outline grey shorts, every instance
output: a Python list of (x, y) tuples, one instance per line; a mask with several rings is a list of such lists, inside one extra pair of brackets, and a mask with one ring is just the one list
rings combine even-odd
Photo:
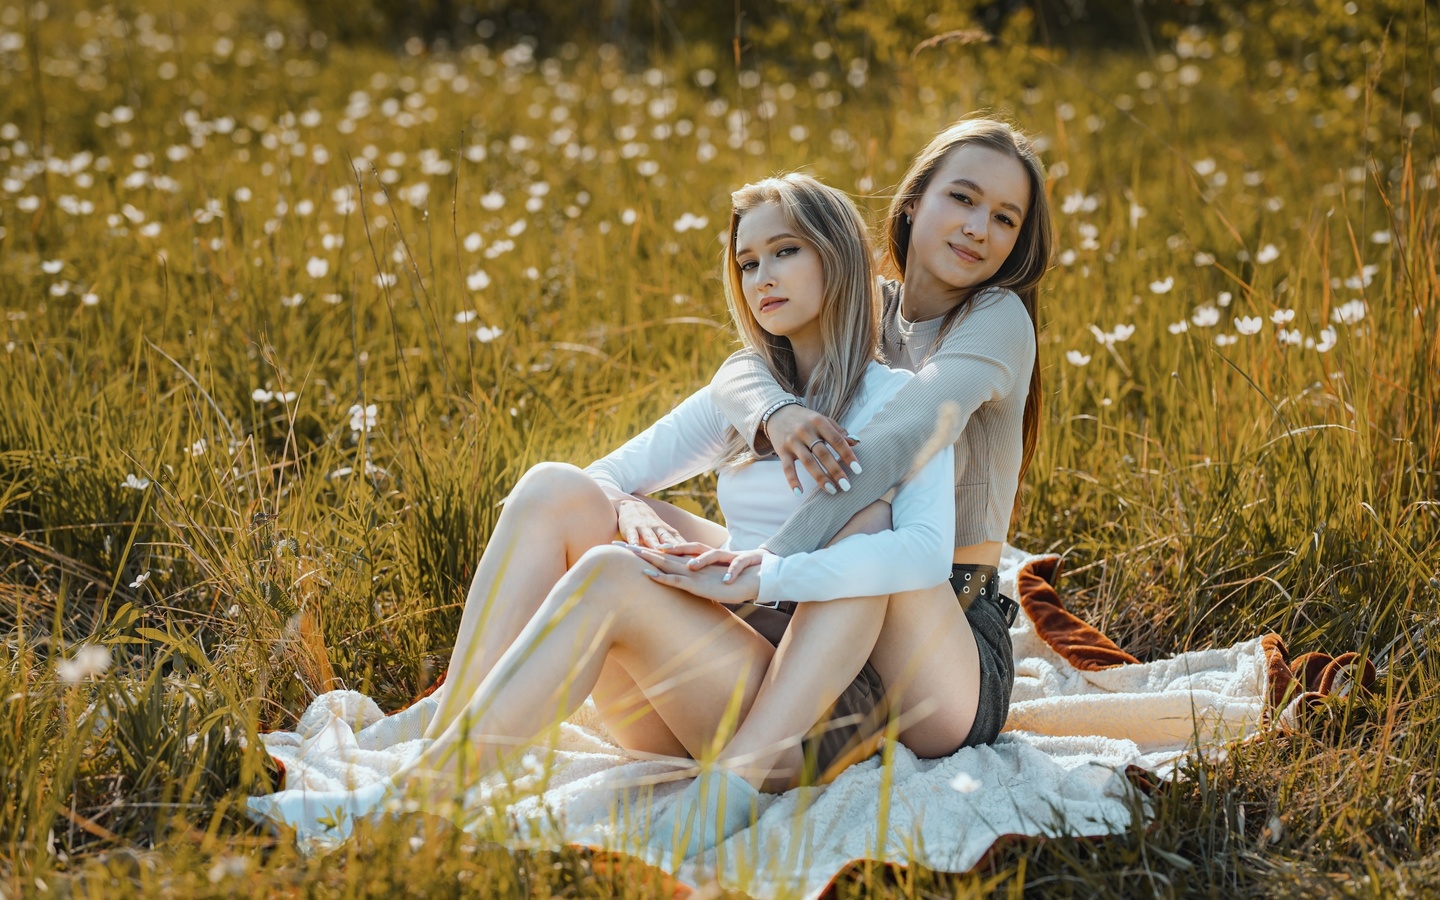
[(996, 567), (961, 564), (954, 564), (949, 581), (964, 609), (976, 641), (979, 656), (980, 692), (976, 716), (964, 746), (974, 746), (993, 742), (1003, 727), (1007, 716), (1014, 679), (1013, 647), (1008, 630), (1020, 608), (1015, 601), (1000, 594)]
[[(980, 663), (980, 690), (976, 717), (963, 747), (991, 743), (998, 736), (1007, 716), (1014, 676), (1013, 649), (1008, 630), (1019, 610), (1017, 602), (999, 593), (998, 573), (994, 567), (953, 564), (950, 581), (975, 636)], [(815, 723), (802, 741), (805, 761), (801, 784), (825, 784), (850, 765), (876, 753), (889, 715), (883, 683), (877, 670), (868, 660), (829, 710)], [(778, 647), (795, 609), (795, 603), (782, 603), (773, 608), (744, 604), (734, 611), (772, 644)]]

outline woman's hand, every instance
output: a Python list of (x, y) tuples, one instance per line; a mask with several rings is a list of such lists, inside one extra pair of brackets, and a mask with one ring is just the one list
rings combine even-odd
[(616, 501), (617, 526), (626, 543), (653, 548), (658, 548), (665, 544), (675, 544), (683, 541), (683, 538), (675, 528), (664, 521), (648, 504), (636, 499)]
[[(732, 577), (721, 564), (705, 566), (693, 571), (688, 564), (694, 561), (651, 550), (632, 544), (628, 547), (649, 566), (644, 572), (652, 580), (722, 604), (736, 605), (755, 600), (759, 592), (759, 569), (751, 564)], [(730, 552), (710, 549), (710, 553), (739, 556)]]
[(798, 404), (790, 404), (773, 413), (765, 426), (766, 434), (782, 464), (786, 479), (795, 493), (803, 493), (794, 464), (799, 460), (819, 485), (833, 495), (838, 490), (848, 491), (850, 487), (843, 464), (856, 474), (860, 474), (861, 467), (851, 447), (859, 441), (851, 437), (832, 419)]

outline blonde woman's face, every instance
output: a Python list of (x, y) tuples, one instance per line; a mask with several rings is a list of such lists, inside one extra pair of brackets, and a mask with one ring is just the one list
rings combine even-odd
[(978, 144), (965, 144), (951, 151), (934, 172), (922, 196), (906, 211), (913, 217), (906, 277), (908, 283), (911, 267), (920, 266), (937, 281), (954, 288), (967, 288), (984, 282), (996, 273), (1016, 245), (1030, 201), (1030, 184), (1023, 165), (1011, 156)]
[(775, 203), (765, 203), (744, 213), (738, 224), (735, 245), (745, 302), (761, 327), (770, 334), (796, 339), (819, 339), (821, 310), (824, 286), (822, 261), (815, 247), (795, 233)]

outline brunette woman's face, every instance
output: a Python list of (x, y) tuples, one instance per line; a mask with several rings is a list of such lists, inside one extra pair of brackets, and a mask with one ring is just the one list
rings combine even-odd
[(907, 284), (917, 267), (943, 285), (955, 288), (971, 288), (994, 276), (1013, 250), (1021, 231), (1030, 199), (1029, 177), (1019, 159), (979, 144), (964, 144), (950, 151), (933, 173), (922, 195), (906, 211), (913, 217), (906, 276)]
[(788, 337), (794, 342), (798, 338), (818, 338), (824, 283), (823, 267), (819, 253), (812, 244), (797, 235), (775, 203), (766, 203), (745, 212), (739, 220), (735, 241), (735, 256), (740, 272), (745, 302), (761, 327), (770, 334)]

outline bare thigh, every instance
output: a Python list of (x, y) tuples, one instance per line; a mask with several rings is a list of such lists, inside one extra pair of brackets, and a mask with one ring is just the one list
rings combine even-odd
[[(717, 752), (750, 710), (774, 653), (773, 646), (740, 618), (720, 604), (654, 582), (640, 573), (645, 563), (627, 552), (601, 547), (589, 554), (604, 556), (603, 577), (593, 588), (608, 595), (598, 609), (615, 613), (614, 643), (602, 670), (611, 669), (612, 687), (621, 681), (637, 687), (624, 689), (618, 711), (636, 720), (610, 731), (627, 750), (697, 757), (711, 747)], [(647, 741), (635, 742), (635, 724), (650, 722)], [(607, 728), (624, 717), (612, 715), (606, 722)], [(600, 687), (598, 680), (591, 690), (592, 697)]]
[(949, 755), (962, 746), (973, 724), (979, 703), (980, 673), (978, 646), (964, 612), (948, 583), (931, 588), (892, 595), (888, 604), (885, 619), (870, 659), (883, 681), (887, 697), (900, 716), (899, 740), (921, 758), (935, 758)]
[[(592, 696), (607, 729), (618, 742), (629, 750), (684, 758), (688, 752), (640, 689), (631, 674), (612, 658), (607, 661), (592, 692)], [(720, 546), (728, 539), (728, 533), (724, 527), (664, 501), (644, 496), (643, 501), (687, 540)]]

